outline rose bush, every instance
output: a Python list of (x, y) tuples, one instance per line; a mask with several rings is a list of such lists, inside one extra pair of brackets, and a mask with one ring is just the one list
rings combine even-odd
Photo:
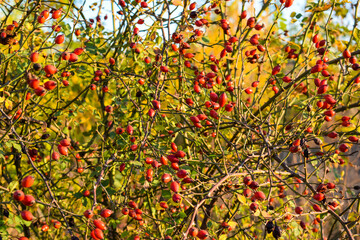
[(286, 0), (248, 1), (169, 1), (96, 1), (90, 4), (85, 1), (56, 1), (6, 0), (1, 2), (0, 63), (0, 111), (1, 207), (0, 232), (2, 239), (254, 239), (262, 238), (306, 239), (356, 239), (359, 235), (359, 202), (356, 170), (359, 128), (359, 99), (360, 67), (356, 59), (359, 54), (358, 2), (342, 1), (307, 1), (303, 10), (300, 1)]

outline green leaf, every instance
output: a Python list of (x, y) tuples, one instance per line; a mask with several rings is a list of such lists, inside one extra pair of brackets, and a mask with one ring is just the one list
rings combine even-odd
[(13, 148), (14, 148), (19, 152), (21, 152), (21, 145), (16, 143), (12, 143)]
[(279, 25), (280, 23), (280, 29), (282, 30), (286, 30), (287, 26), (288, 25), (284, 22), (280, 22)]
[(108, 179), (103, 181), (102, 180), (102, 184), (105, 188), (108, 184), (109, 185), (110, 180)]
[(88, 202), (87, 198), (82, 198), (82, 204), (85, 208), (87, 206)]
[(179, 215), (180, 218), (184, 218), (188, 216), (187, 215), (185, 212), (180, 212)]
[(143, 164), (141, 162), (137, 161), (132, 161), (130, 162), (132, 165), (139, 166), (143, 166)]
[(165, 199), (170, 199), (171, 198), (171, 194), (170, 190), (163, 190), (162, 193), (162, 197), (167, 198)]
[(80, 192), (78, 192), (74, 194), (74, 197), (78, 199), (79, 199), (83, 197), (83, 194)]
[(111, 219), (109, 222), (109, 226), (113, 227), (111, 228), (116, 228), (117, 225), (116, 220)]
[(159, 35), (156, 39), (156, 44), (159, 45), (161, 44), (162, 40), (162, 39)]
[(9, 185), (8, 187), (11, 193), (12, 191), (13, 193), (14, 189), (16, 189), (17, 188), (19, 184), (18, 181), (12, 181)]
[(100, 187), (99, 186), (96, 190), (96, 192), (97, 196), (101, 196), (102, 192), (102, 188)]
[(28, 227), (33, 223), (30, 221), (23, 221), (24, 223), (23, 224)]
[(7, 148), (11, 148), (12, 147), (12, 143), (10, 142), (4, 142), (4, 143)]
[(116, 190), (110, 187), (106, 189), (109, 195), (111, 196), (115, 194), (116, 192)]
[(206, 43), (209, 43), (210, 42), (209, 38), (208, 38), (204, 36), (203, 38), (202, 36), (202, 40)]
[(126, 238), (125, 237), (129, 236), (129, 232), (128, 231), (124, 231), (121, 235), (122, 238)]

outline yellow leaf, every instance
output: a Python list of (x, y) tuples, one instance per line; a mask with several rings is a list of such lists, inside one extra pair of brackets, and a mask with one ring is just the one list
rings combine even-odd
[(228, 239), (226, 234), (222, 234), (219, 238), (219, 240), (224, 240)]
[(261, 214), (264, 218), (268, 218), (266, 219), (273, 217), (266, 211), (261, 211)]
[(12, 108), (13, 104), (12, 106), (12, 101), (8, 100), (7, 98), (5, 101), (5, 108), (9, 109), (13, 109)]
[(259, 209), (257, 209), (255, 213), (254, 211), (254, 216), (256, 217), (260, 216), (260, 212), (261, 213)]
[(351, 3), (352, 2), (348, 0), (345, 0), (337, 2), (339, 4)]
[(321, 7), (316, 7), (308, 10), (305, 12), (320, 12), (328, 10), (331, 6), (331, 4), (325, 4), (325, 5)]
[(348, 221), (356, 221), (358, 216), (358, 214), (354, 212), (352, 212), (349, 214)]
[(172, 4), (176, 6), (182, 6), (183, 5), (182, 0), (172, 0)]
[(237, 193), (237, 198), (239, 201), (240, 202), (243, 204), (246, 204), (246, 197), (244, 195), (238, 194)]
[(233, 221), (229, 221), (231, 222), (228, 222), (229, 226), (231, 226), (232, 230), (233, 229), (236, 227), (237, 223)]

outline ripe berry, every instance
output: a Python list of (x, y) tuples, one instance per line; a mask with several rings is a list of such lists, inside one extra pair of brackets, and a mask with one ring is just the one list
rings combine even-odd
[(75, 31), (75, 35), (78, 36), (82, 33), (81, 32), (80, 29), (76, 29)]
[(95, 219), (93, 222), (95, 226), (101, 230), (106, 230), (106, 226), (104, 222), (103, 222), (99, 219)]
[(219, 103), (220, 107), (224, 107), (227, 102), (227, 96), (225, 92), (221, 94), (219, 99)]
[(256, 191), (254, 195), (255, 199), (262, 201), (266, 199), (266, 198), (265, 194), (261, 191)]
[(23, 200), (25, 196), (23, 192), (20, 190), (16, 190), (13, 194), (13, 198), (18, 201), (22, 201)]
[(302, 214), (303, 210), (303, 208), (298, 206), (298, 207), (295, 208), (295, 212), (298, 214)]
[(35, 179), (36, 178), (30, 175), (22, 179), (21, 183), (22, 187), (29, 188), (33, 185)]
[(68, 154), (68, 148), (63, 146), (60, 144), (59, 143), (58, 148), (59, 153), (65, 156), (69, 155)]
[(25, 195), (23, 200), (21, 202), (26, 206), (31, 206), (35, 204), (35, 198), (31, 195)]
[(76, 62), (78, 59), (78, 55), (74, 53), (70, 53), (68, 61), (69, 60), (71, 62)]
[(167, 173), (164, 173), (162, 176), (161, 181), (162, 179), (162, 182), (166, 184), (167, 183), (171, 181), (172, 179), (171, 175)]
[(94, 229), (91, 233), (91, 236), (95, 239), (103, 239), (104, 237), (104, 235), (102, 231), (98, 228)]
[(200, 230), (197, 235), (198, 238), (201, 239), (206, 239), (208, 236), (208, 232), (204, 230)]
[(46, 232), (49, 230), (49, 226), (46, 224), (44, 224), (43, 226), (42, 224), (41, 231)]
[(60, 159), (60, 154), (59, 153), (54, 151), (52, 154), (52, 159), (56, 161)]
[(351, 52), (347, 49), (343, 51), (343, 57), (346, 58), (350, 58), (351, 56)]
[(26, 210), (22, 211), (21, 214), (22, 219), (24, 219), (26, 221), (32, 221), (33, 217), (34, 218), (31, 212), (30, 212)]
[(93, 217), (94, 215), (92, 211), (91, 210), (87, 210), (84, 212), (84, 216), (89, 219)]
[(55, 221), (53, 224), (54, 228), (59, 229), (61, 227), (61, 223), (59, 221)]
[(55, 67), (52, 65), (46, 65), (44, 68), (44, 72), (45, 70), (46, 74), (52, 75), (56, 73), (57, 71), (56, 67)]
[(170, 184), (170, 189), (174, 192), (176, 193), (179, 192), (180, 186), (178, 182), (174, 181)]
[(100, 214), (102, 217), (106, 218), (110, 217), (113, 212), (114, 211), (112, 211), (108, 209), (103, 209), (105, 210), (102, 210)]
[(64, 42), (65, 36), (63, 35), (58, 35), (55, 39), (55, 43), (58, 44), (62, 44)]
[(181, 196), (179, 194), (175, 194), (172, 196), (172, 200), (176, 203), (179, 203), (181, 200)]
[(294, 0), (286, 0), (285, 3), (285, 7), (287, 8), (292, 6)]
[(57, 85), (58, 84), (54, 81), (50, 81), (52, 80), (45, 82), (44, 86), (46, 90), (50, 90), (48, 91), (55, 89)]
[(315, 211), (320, 212), (321, 210), (320, 206), (316, 204), (315, 204), (312, 206)]
[(180, 170), (175, 174), (180, 178), (185, 178), (188, 174), (186, 170), (182, 169)]
[(344, 144), (342, 144), (339, 146), (339, 150), (342, 152), (347, 152), (349, 149), (348, 145)]
[(55, 19), (56, 19), (60, 18), (61, 14), (61, 9), (57, 10), (55, 10), (52, 14), (52, 18)]
[(129, 209), (128, 208), (124, 208), (123, 207), (122, 212), (124, 215), (128, 215), (129, 213)]
[(30, 61), (33, 62), (37, 62), (39, 58), (39, 53), (37, 52), (35, 52), (31, 54), (30, 57)]
[(259, 207), (258, 208), (258, 204), (253, 202), (254, 203), (251, 203), (250, 208), (253, 212), (257, 212), (256, 211)]
[(278, 65), (274, 67), (272, 71), (272, 75), (277, 75), (280, 71), (281, 67)]

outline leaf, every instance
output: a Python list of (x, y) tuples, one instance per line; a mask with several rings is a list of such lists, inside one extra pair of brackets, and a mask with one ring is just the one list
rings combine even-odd
[(183, 6), (183, 4), (182, 0), (172, 0), (172, 4), (176, 6)]
[(209, 38), (205, 37), (202, 37), (202, 39), (205, 43), (209, 43), (210, 42)]
[(30, 22), (26, 22), (24, 25), (26, 30), (27, 29), (29, 31), (31, 31), (33, 27), (33, 26)]
[(143, 166), (143, 164), (139, 161), (132, 161), (130, 162), (132, 165), (139, 166)]
[(267, 211), (261, 211), (261, 214), (263, 217), (268, 219), (272, 217)]
[(12, 109), (13, 104), (11, 103), (13, 102), (7, 99), (5, 101), (5, 108), (10, 109)]
[(13, 148), (14, 148), (19, 152), (21, 152), (22, 151), (21, 146), (21, 145), (16, 143), (12, 143)]
[(79, 199), (83, 197), (83, 194), (80, 192), (78, 192), (74, 194), (74, 197), (78, 199)]
[(246, 197), (245, 196), (241, 194), (237, 194), (237, 198), (239, 201), (240, 202), (243, 204), (246, 204)]
[(12, 145), (11, 142), (4, 142), (4, 143), (7, 148), (11, 148)]
[(287, 26), (284, 22), (280, 22), (280, 29), (282, 30), (286, 30)]
[(162, 39), (159, 35), (156, 39), (156, 44), (159, 45), (161, 44), (162, 40)]
[(85, 208), (87, 206), (88, 202), (86, 198), (82, 198), (82, 204)]
[(109, 195), (111, 196), (115, 194), (116, 192), (117, 191), (110, 187), (106, 189)]
[(156, 37), (157, 34), (155, 33), (157, 32), (153, 32), (150, 36), (150, 40), (154, 41)]
[(318, 7), (312, 8), (306, 11), (307, 12), (322, 12), (327, 10), (330, 9), (331, 5), (332, 4), (325, 4), (324, 6), (320, 7)]
[(14, 181), (10, 183), (8, 187), (9, 191), (12, 192), (13, 192), (13, 190), (17, 188), (19, 183), (18, 181)]
[(231, 222), (228, 222), (229, 226), (231, 226), (232, 230), (233, 229), (236, 227), (237, 223), (233, 221), (229, 221)]
[(179, 217), (183, 218), (187, 217), (186, 213), (182, 212), (180, 212), (179, 215)]
[(226, 240), (227, 239), (227, 235), (226, 234), (222, 234), (219, 238), (219, 240)]
[(171, 194), (170, 190), (163, 190), (162, 193), (162, 197), (167, 198), (167, 199), (171, 198)]
[(356, 221), (357, 217), (358, 219), (358, 214), (354, 212), (352, 212), (349, 214), (348, 221)]

